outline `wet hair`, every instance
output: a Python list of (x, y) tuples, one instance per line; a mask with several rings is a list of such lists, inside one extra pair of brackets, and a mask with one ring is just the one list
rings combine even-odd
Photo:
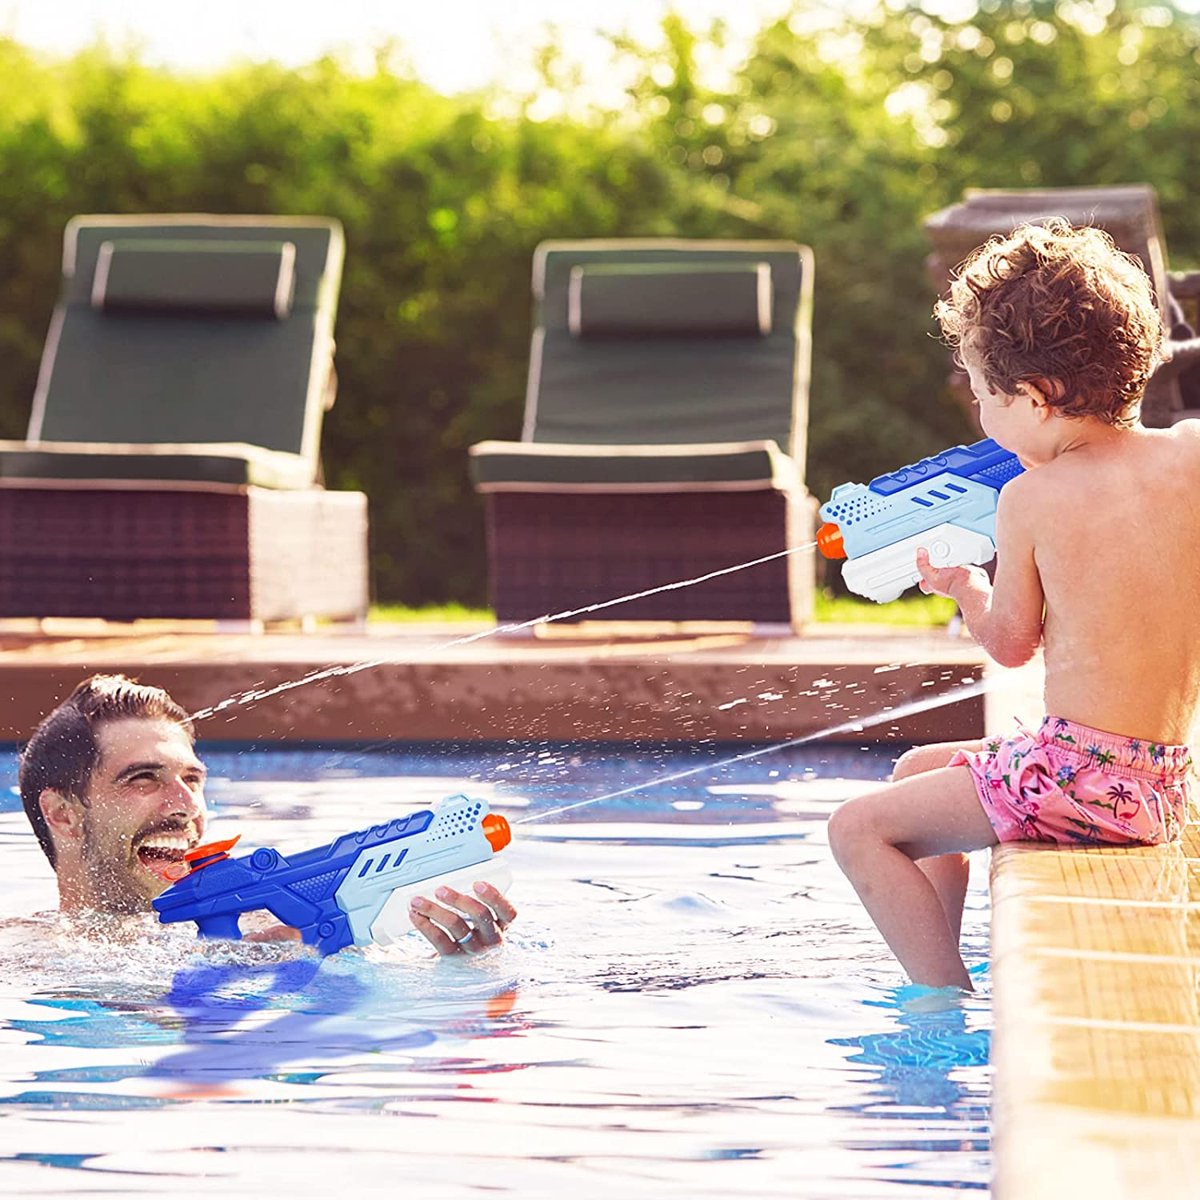
[(78, 799), (84, 797), (100, 754), (95, 730), (102, 724), (129, 718), (163, 719), (179, 725), (194, 743), (194, 726), (186, 711), (163, 689), (139, 683), (120, 674), (96, 674), (80, 683), (71, 695), (42, 720), (21, 753), (19, 771), (20, 794), (26, 814), (51, 867), (57, 864), (52, 837), (40, 804), (40, 796), (47, 788)]
[(946, 341), (977, 356), (986, 383), (994, 392), (1014, 396), (1024, 382), (1046, 393), (1047, 402), (1065, 416), (1094, 416), (1114, 426), (1134, 425), (1148, 378), (1159, 363), (1164, 330), (1150, 280), (1137, 259), (1119, 250), (1105, 231), (1091, 227), (1074, 227), (1059, 217), (1040, 224), (1021, 225), (1011, 235), (992, 237), (958, 268), (947, 292), (933, 310)]

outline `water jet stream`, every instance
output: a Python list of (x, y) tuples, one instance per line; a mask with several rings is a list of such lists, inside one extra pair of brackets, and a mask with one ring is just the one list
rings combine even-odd
[(959, 687), (950, 692), (898, 706), (870, 717), (857, 718), (785, 741), (734, 755), (722, 760), (651, 778), (625, 788), (515, 820), (513, 824), (533, 823), (593, 804), (626, 796), (653, 786), (671, 782), (705, 772), (711, 772), (732, 764), (756, 759), (765, 755), (822, 739), (838, 733), (857, 731), (954, 703), (983, 694), (991, 685), (986, 678)]
[[(469, 644), (494, 636), (516, 632), (541, 624), (547, 624), (598, 611), (663, 592), (684, 588), (798, 553), (815, 549), (817, 542), (808, 543), (691, 578), (673, 582), (603, 601), (519, 622), (504, 624), (445, 642), (434, 650), (446, 649)], [(300, 687), (332, 678), (350, 675), (396, 661), (390, 658), (368, 660), (326, 668), (266, 689), (251, 689), (189, 714), (193, 721), (208, 719), (231, 707), (248, 705)]]

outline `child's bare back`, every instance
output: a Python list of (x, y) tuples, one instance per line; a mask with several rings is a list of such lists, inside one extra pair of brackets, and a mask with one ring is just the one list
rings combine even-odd
[(1186, 421), (1169, 430), (1101, 426), (1093, 439), (1022, 477), (1019, 498), (1034, 518), (1033, 553), (1047, 604), (1043, 629), (1046, 710), (1098, 729), (1158, 742), (1188, 743), (1200, 702), (1200, 640), (1197, 617), (1200, 606), (1200, 421)]

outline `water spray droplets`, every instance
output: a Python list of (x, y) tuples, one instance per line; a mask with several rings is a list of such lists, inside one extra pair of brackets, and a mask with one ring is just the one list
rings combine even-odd
[[(504, 624), (445, 642), (437, 649), (446, 649), (470, 644), (491, 637), (523, 631), (536, 626), (574, 618), (661, 593), (691, 586), (795, 554), (813, 550), (817, 543), (814, 541), (700, 575), (583, 606), (578, 608), (540, 616), (526, 621)], [(269, 688), (257, 688), (236, 694), (210, 707), (197, 710), (190, 715), (193, 721), (208, 719), (230, 708), (248, 705), (300, 687), (338, 677), (346, 676), (387, 664), (392, 659), (371, 659), (352, 664), (333, 666)]]
[[(786, 741), (731, 756), (722, 760), (654, 777), (615, 791), (522, 818), (513, 824), (537, 821), (692, 776), (847, 732), (855, 733), (982, 694), (987, 688), (987, 680), (961, 676), (957, 689), (897, 706), (887, 703), (875, 717), (856, 717)], [(627, 602), (686, 587), (815, 548), (815, 541), (694, 577), (521, 622), (504, 624), (445, 642), (437, 649), (447, 649), (601, 611)], [(193, 721), (208, 719), (232, 708), (248, 705), (318, 682), (348, 676), (389, 663), (393, 659), (381, 658), (324, 668), (272, 687), (261, 686), (239, 693), (191, 714)], [(847, 686), (822, 676), (802, 695), (835, 694)], [(955, 667), (921, 683), (922, 689), (950, 680)], [(754, 697), (761, 703), (776, 702), (785, 698), (780, 692), (763, 692)], [(893, 663), (874, 668), (875, 675), (919, 664)], [(727, 710), (752, 701), (746, 696), (718, 706), (719, 710)], [(828, 699), (825, 706), (828, 711), (847, 711), (847, 706)], [(864, 695), (868, 691), (862, 684), (854, 684), (849, 695)], [(555, 765), (559, 760), (541, 755), (542, 765)], [(498, 764), (496, 771), (510, 770), (515, 764)]]

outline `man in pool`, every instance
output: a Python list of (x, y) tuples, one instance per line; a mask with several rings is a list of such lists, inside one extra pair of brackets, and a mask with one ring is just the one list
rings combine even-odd
[[(32, 828), (56, 875), (62, 911), (130, 913), (149, 911), (151, 901), (171, 884), (170, 872), (204, 837), (207, 821), (204, 793), (206, 769), (194, 751), (194, 728), (187, 712), (163, 689), (140, 684), (121, 675), (97, 675), (85, 680), (40, 723), (22, 753), (19, 774), (22, 802)], [(409, 908), (414, 925), (440, 955), (475, 954), (500, 943), (516, 912), (506, 897), (490, 884), (479, 882), (471, 895), (439, 887), (435, 900), (416, 897)], [(249, 936), (258, 941), (298, 936), (294, 930), (281, 926)]]

